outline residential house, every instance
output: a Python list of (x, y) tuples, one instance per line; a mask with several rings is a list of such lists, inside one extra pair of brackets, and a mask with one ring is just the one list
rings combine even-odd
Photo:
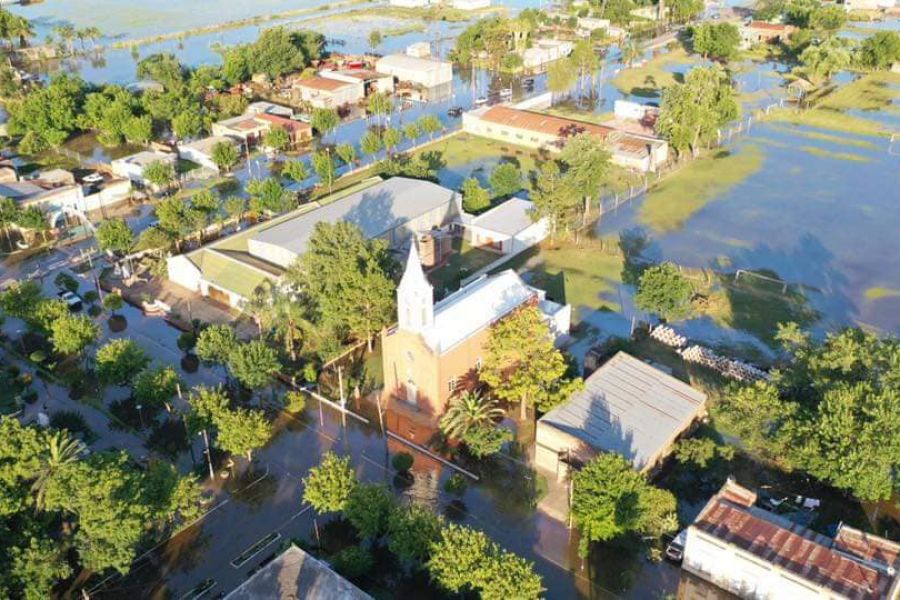
[(430, 42), (415, 42), (406, 47), (405, 54), (408, 56), (415, 58), (427, 58), (431, 56), (431, 46)]
[(568, 57), (572, 52), (574, 48), (574, 44), (566, 40), (560, 40), (548, 39), (546, 40), (538, 40), (533, 46), (522, 51), (523, 66), (527, 69), (542, 69), (547, 65), (560, 59)]
[(334, 600), (372, 600), (370, 596), (331, 569), (327, 563), (319, 560), (293, 544), (282, 553), (259, 569), (238, 587), (226, 596), (226, 600)]
[(274, 127), (280, 127), (287, 132), (292, 143), (295, 143), (312, 138), (312, 128), (310, 124), (295, 120), (277, 113), (261, 112), (249, 108), (244, 114), (217, 122), (212, 125), (211, 132), (214, 136), (229, 137), (240, 143), (247, 148), (251, 148), (260, 144), (266, 134)]
[(741, 43), (741, 47), (745, 49), (757, 44), (780, 43), (788, 42), (795, 28), (791, 25), (761, 21), (750, 21), (749, 23), (740, 27)]
[(316, 108), (329, 108), (336, 109), (343, 106), (357, 103), (365, 97), (365, 87), (363, 81), (349, 78), (345, 79), (340, 79), (333, 76), (327, 77), (320, 75), (304, 79), (299, 79), (294, 82), (293, 88), (300, 101), (307, 103)]
[(491, 250), (506, 255), (518, 253), (544, 240), (549, 233), (549, 221), (545, 218), (534, 220), (532, 216), (534, 210), (533, 203), (525, 199), (514, 197), (478, 215), (463, 214), (460, 227), (463, 231), (464, 238), (472, 246)]
[(557, 335), (568, 334), (572, 308), (548, 300), (544, 291), (529, 286), (511, 269), (489, 276), (482, 276), (435, 304), (433, 290), (422, 269), (416, 245), (412, 243), (410, 248), (405, 270), (397, 290), (398, 325), (382, 334), (382, 347), (384, 388), (382, 404), (397, 409), (412, 411), (431, 421), (438, 419), (444, 412), (451, 398), (472, 382), (473, 376), (481, 366), (492, 325), (522, 306), (530, 304), (537, 305)]
[(637, 471), (648, 472), (659, 466), (670, 453), (677, 439), (705, 414), (707, 395), (655, 367), (624, 352), (619, 352), (586, 379), (582, 389), (540, 418), (537, 425), (535, 462), (538, 467), (554, 473), (563, 480), (572, 468), (578, 469), (599, 453), (616, 453), (628, 460)]
[(599, 31), (608, 32), (611, 26), (610, 20), (591, 17), (580, 17), (577, 21), (577, 32), (580, 37), (588, 37), (595, 31)]
[(506, 105), (485, 106), (463, 114), (463, 130), (472, 134), (526, 147), (557, 152), (565, 145), (566, 138), (583, 133), (596, 135), (607, 143), (612, 153), (612, 159), (615, 164), (642, 172), (655, 171), (668, 160), (668, 144), (654, 135), (648, 135), (617, 129), (607, 126), (584, 122), (511, 107)]
[(217, 144), (223, 143), (238, 146), (241, 142), (229, 136), (214, 135), (209, 137), (204, 138), (188, 143), (179, 144), (177, 148), (179, 157), (183, 159), (191, 161), (215, 172), (219, 172), (219, 166), (212, 160), (213, 150)]
[(131, 183), (129, 179), (103, 175), (96, 181), (87, 182), (76, 179), (71, 172), (60, 169), (52, 169), (37, 174), (29, 179), (0, 183), (0, 197), (10, 198), (22, 209), (34, 206), (41, 210), (47, 217), (51, 227), (59, 226), (71, 218), (81, 223), (88, 221), (89, 213), (106, 209), (128, 200), (131, 195)]
[(363, 83), (363, 95), (367, 97), (373, 93), (393, 93), (394, 89), (394, 83), (393, 78), (389, 75), (377, 72), (372, 70), (359, 68), (361, 69), (347, 69), (336, 71), (328, 70), (324, 70), (319, 73), (321, 77), (333, 79), (353, 84)]
[(452, 82), (453, 74), (452, 63), (428, 58), (420, 58), (399, 54), (392, 54), (379, 59), (374, 67), (377, 72), (390, 75), (398, 81), (412, 83), (428, 88), (436, 87)]
[(688, 572), (708, 581), (740, 598), (780, 600), (895, 600), (900, 597), (900, 544), (839, 523), (834, 537), (828, 537), (798, 524), (782, 516), (756, 506), (757, 494), (729, 479), (715, 496), (710, 499), (687, 531), (682, 567)]
[(292, 108), (267, 101), (256, 101), (249, 104), (243, 114), (260, 115), (266, 114), (283, 117), (289, 119), (293, 117), (294, 113)]
[(357, 225), (367, 239), (382, 238), (395, 249), (405, 246), (416, 232), (447, 228), (459, 219), (459, 199), (454, 191), (426, 181), (397, 177), (382, 181), (376, 178), (362, 189), (346, 195), (336, 194), (333, 201), (324, 200), (321, 209), (307, 205), (186, 254), (168, 258), (168, 276), (171, 282), (238, 309), (260, 283), (266, 280), (277, 281), (288, 267), (303, 253), (317, 223), (346, 221)]
[(113, 174), (119, 177), (128, 179), (134, 183), (143, 186), (148, 184), (143, 174), (145, 168), (152, 163), (160, 162), (175, 167), (178, 160), (178, 155), (171, 152), (148, 151), (139, 152), (135, 154), (116, 159), (111, 161), (111, 169)]

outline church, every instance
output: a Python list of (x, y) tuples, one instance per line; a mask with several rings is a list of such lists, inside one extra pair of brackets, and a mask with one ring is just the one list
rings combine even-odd
[(405, 270), (397, 290), (398, 324), (382, 334), (384, 398), (389, 407), (414, 409), (433, 421), (443, 414), (451, 398), (473, 381), (482, 363), (492, 324), (523, 305), (534, 304), (540, 309), (557, 339), (569, 333), (572, 307), (548, 300), (544, 291), (528, 285), (511, 269), (491, 275), (483, 275), (435, 304), (433, 289), (422, 268), (414, 239), (411, 244)]

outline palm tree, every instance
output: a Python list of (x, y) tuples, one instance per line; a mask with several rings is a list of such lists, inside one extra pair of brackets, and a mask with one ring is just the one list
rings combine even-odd
[(466, 390), (452, 400), (446, 412), (441, 418), (439, 424), (440, 430), (449, 438), (462, 439), (470, 429), (492, 425), (495, 419), (503, 416), (504, 412), (493, 399), (482, 396), (480, 392), (476, 390), (472, 391)]
[(621, 52), (622, 61), (630, 68), (632, 67), (634, 62), (643, 54), (643, 50), (640, 45), (636, 40), (630, 38), (622, 45)]
[(35, 500), (36, 510), (42, 510), (44, 506), (45, 495), (49, 483), (64, 467), (76, 461), (85, 450), (85, 445), (82, 441), (70, 436), (67, 430), (56, 432), (47, 439), (47, 453), (41, 464), (35, 481), (32, 486), (32, 490), (35, 494)]
[(276, 286), (272, 286), (270, 290), (269, 320), (273, 325), (275, 337), (281, 339), (284, 344), (285, 352), (290, 356), (292, 361), (297, 361), (297, 349), (302, 339), (314, 332), (314, 326), (310, 318), (308, 305), (301, 299)]

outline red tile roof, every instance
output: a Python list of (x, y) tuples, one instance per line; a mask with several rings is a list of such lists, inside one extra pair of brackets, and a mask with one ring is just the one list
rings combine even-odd
[(310, 78), (297, 80), (294, 84), (296, 86), (320, 90), (321, 91), (332, 92), (354, 84), (349, 82), (315, 76)]
[(596, 134), (604, 138), (614, 131), (610, 128), (590, 123), (528, 111), (511, 108), (507, 106), (498, 105), (490, 108), (481, 116), (482, 120), (493, 122), (498, 124), (561, 137), (569, 137), (584, 132)]
[(254, 117), (281, 126), (293, 132), (303, 132), (307, 131), (311, 133), (312, 128), (310, 124), (280, 116), (267, 113), (260, 113)]
[(809, 582), (855, 600), (864, 600), (886, 598), (895, 579), (900, 551), (897, 544), (847, 528), (842, 527), (835, 541), (748, 504), (756, 496), (749, 490), (729, 481), (706, 505), (692, 526), (703, 532), (794, 574)]
[(763, 21), (752, 21), (749, 26), (750, 28), (755, 29), (759, 29), (773, 31), (782, 32), (786, 31), (790, 29), (789, 25), (782, 24), (770, 23)]

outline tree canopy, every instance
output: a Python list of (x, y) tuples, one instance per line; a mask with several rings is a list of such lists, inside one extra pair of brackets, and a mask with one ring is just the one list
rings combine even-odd
[(134, 244), (134, 234), (123, 218), (113, 218), (104, 220), (98, 227), (96, 233), (96, 237), (100, 248), (105, 251), (118, 252), (124, 253), (130, 250)]
[(492, 326), (483, 365), (479, 375), (481, 380), (490, 386), (494, 394), (501, 399), (520, 402), (521, 418), (525, 418), (527, 405), (531, 405), (542, 411), (546, 411), (567, 398), (581, 382), (567, 377), (568, 365), (562, 353), (554, 347), (552, 335), (538, 308), (529, 304), (518, 309)]
[(687, 315), (690, 310), (690, 302), (693, 292), (692, 284), (681, 274), (676, 265), (668, 262), (649, 267), (643, 271), (639, 279), (637, 292), (634, 297), (636, 306), (642, 310), (658, 315), (665, 319), (676, 319)]
[(394, 266), (386, 243), (381, 239), (366, 240), (357, 226), (344, 220), (334, 224), (323, 222), (317, 224), (306, 246), (306, 250), (289, 269), (286, 280), (293, 285), (298, 293), (308, 298), (313, 312), (321, 324), (341, 337), (348, 335), (371, 344), (374, 335), (394, 319), (395, 285), (389, 274)]
[(741, 39), (740, 32), (734, 24), (723, 22), (717, 23), (704, 22), (692, 27), (692, 38), (693, 50), (705, 58), (711, 58), (725, 62), (736, 58)]
[(780, 461), (786, 466), (801, 469), (840, 488), (846, 489), (862, 500), (875, 501), (888, 498), (900, 488), (897, 474), (900, 470), (900, 414), (894, 405), (900, 389), (900, 341), (892, 337), (882, 338), (858, 329), (849, 329), (828, 335), (823, 342), (815, 342), (793, 324), (779, 327), (778, 338), (794, 359), (775, 375), (772, 382), (736, 387), (723, 394), (715, 412), (751, 450)]
[(645, 476), (637, 472), (626, 459), (616, 453), (602, 453), (573, 474), (571, 511), (573, 522), (582, 534), (578, 553), (587, 557), (590, 542), (607, 541), (628, 534), (658, 537), (677, 530), (676, 499), (670, 492), (656, 488), (648, 483)]
[(354, 489), (358, 485), (356, 476), (347, 457), (339, 457), (331, 451), (325, 453), (319, 466), (311, 468), (308, 474), (303, 480), (303, 499), (311, 505), (319, 512), (335, 512), (344, 510)]

